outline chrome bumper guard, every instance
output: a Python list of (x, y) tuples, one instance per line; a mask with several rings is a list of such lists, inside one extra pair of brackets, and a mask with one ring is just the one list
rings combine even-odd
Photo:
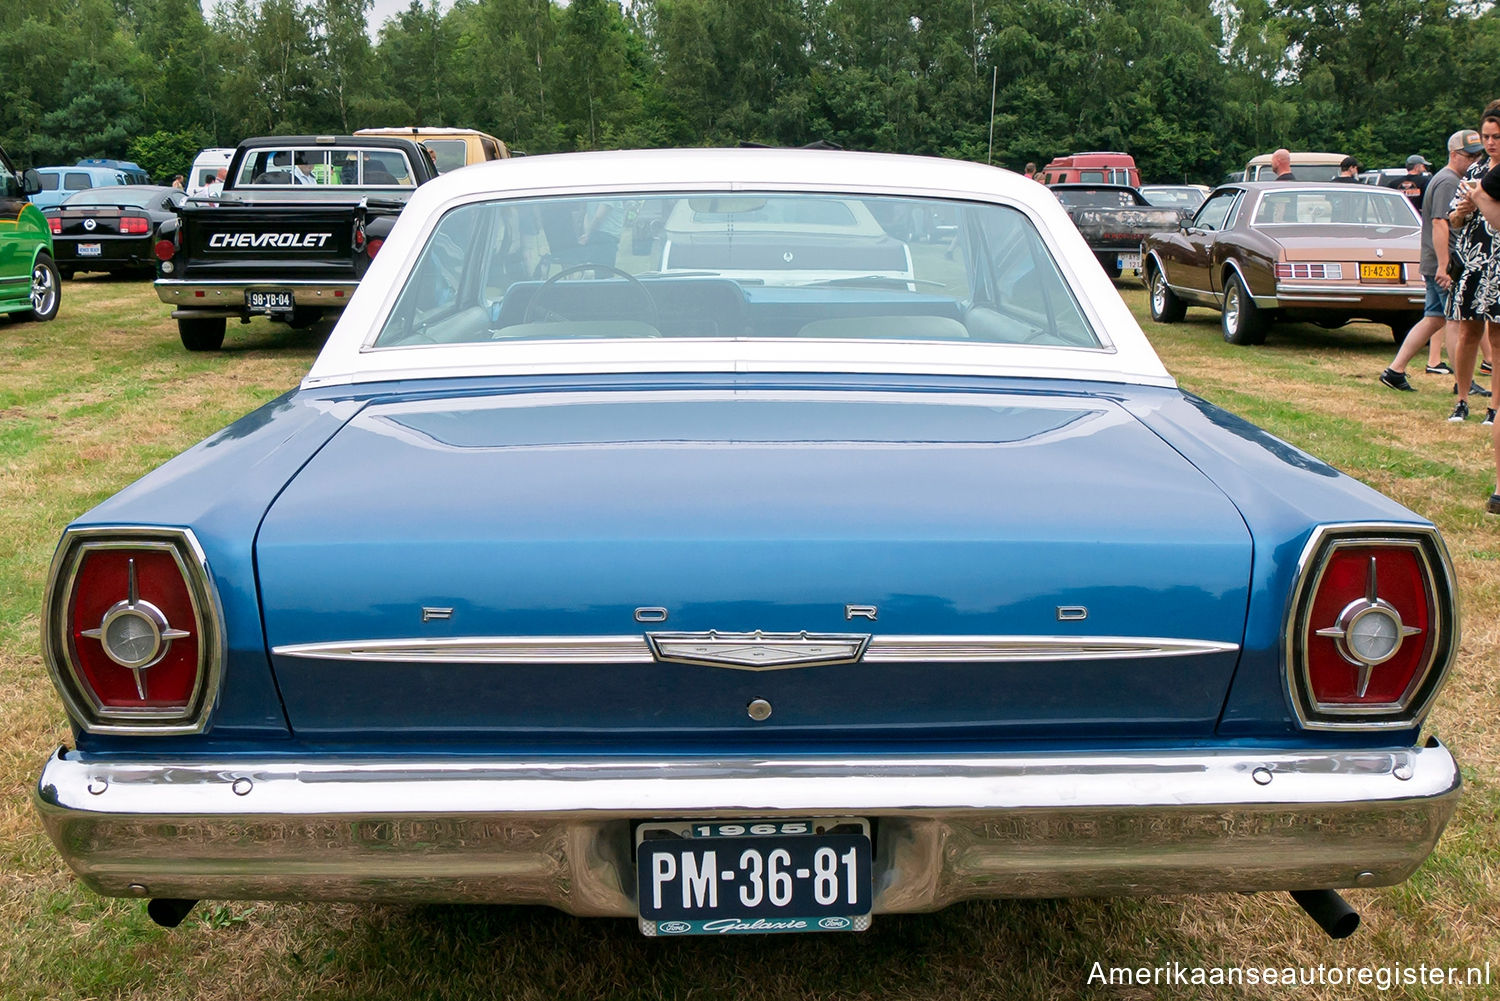
[(632, 823), (647, 819), (859, 815), (875, 821), (875, 912), (928, 912), (964, 899), (1379, 886), (1404, 881), (1428, 855), (1456, 806), (1461, 778), (1448, 749), (1433, 740), (1422, 748), (1317, 752), (1076, 753), (860, 758), (451, 760), (447, 759), (95, 761), (61, 750), (46, 764), (33, 799), (49, 834), (82, 882), (104, 895), (178, 898), (427, 901), (545, 904), (576, 915), (635, 916)]

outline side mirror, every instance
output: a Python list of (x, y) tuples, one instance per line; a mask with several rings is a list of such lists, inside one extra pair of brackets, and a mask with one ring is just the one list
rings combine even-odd
[(27, 169), (21, 173), (21, 195), (29, 196), (42, 192), (42, 182), (39, 173), (34, 169)]

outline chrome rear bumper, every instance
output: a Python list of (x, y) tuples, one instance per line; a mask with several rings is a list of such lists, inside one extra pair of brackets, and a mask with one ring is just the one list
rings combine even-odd
[(875, 911), (881, 913), (932, 911), (962, 899), (1373, 886), (1401, 882), (1429, 855), (1457, 803), (1461, 777), (1447, 748), (1432, 740), (1423, 748), (1322, 752), (1076, 753), (877, 758), (438, 760), (415, 759), (95, 761), (62, 750), (47, 763), (33, 798), (57, 849), (89, 887), (105, 895), (142, 897), (494, 902), (550, 905), (577, 915), (634, 916), (633, 822), (645, 819), (857, 815), (875, 820)]

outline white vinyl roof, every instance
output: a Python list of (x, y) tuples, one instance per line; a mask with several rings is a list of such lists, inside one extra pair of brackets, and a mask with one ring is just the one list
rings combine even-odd
[[(446, 174), (417, 188), (302, 384), (310, 387), (400, 379), (487, 375), (636, 373), (765, 372), (1004, 375), (1175, 385), (1114, 287), (1058, 202), (1045, 187), (1005, 170), (960, 160), (848, 152), (754, 149), (688, 149), (561, 154), (490, 161)], [(370, 346), (437, 220), (452, 207), (497, 198), (691, 192), (696, 191), (811, 191), (851, 196), (887, 195), (991, 202), (1016, 207), (1033, 219), (1103, 345), (1102, 349), (1015, 344), (841, 339), (670, 338), (594, 341), (522, 341), (428, 345), (375, 349)]]

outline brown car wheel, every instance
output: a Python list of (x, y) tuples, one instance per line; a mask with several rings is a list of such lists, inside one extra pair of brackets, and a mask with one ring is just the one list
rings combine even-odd
[(1237, 345), (1256, 345), (1264, 343), (1269, 323), (1265, 313), (1256, 306), (1237, 273), (1232, 273), (1225, 282), (1222, 321), (1223, 336), (1226, 342)]

